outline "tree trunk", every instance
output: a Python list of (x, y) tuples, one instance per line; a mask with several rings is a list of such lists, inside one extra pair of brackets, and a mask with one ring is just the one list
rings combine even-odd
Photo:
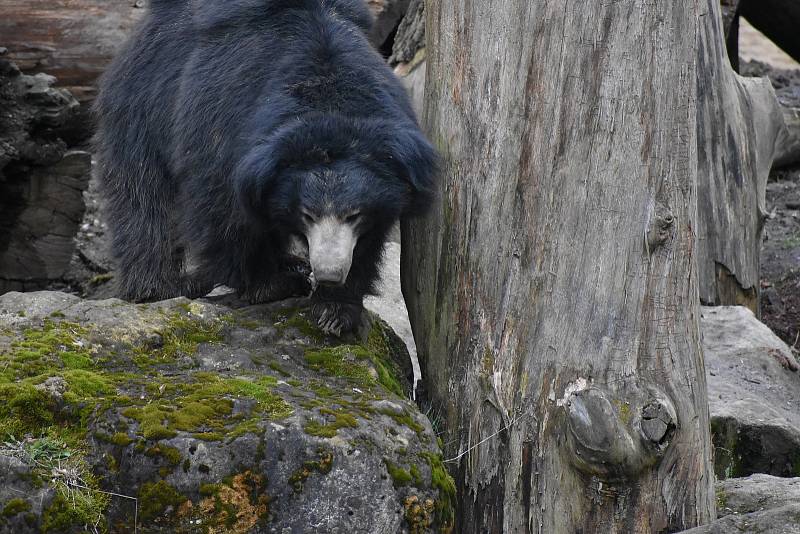
[(792, 138), (784, 124), (783, 113), (768, 78), (742, 78), (731, 69), (723, 43), (725, 37), (719, 18), (713, 16), (700, 27), (697, 79), (698, 103), (697, 125), (698, 129), (698, 264), (701, 302), (711, 305), (745, 305), (758, 315), (761, 235), (765, 213), (766, 184), (775, 156), (790, 148)]
[(403, 223), (403, 284), (430, 399), (446, 430), (443, 440), (458, 487), (457, 533), (674, 532), (712, 519), (714, 507), (706, 386), (699, 340), (696, 256), (697, 198), (697, 25), (720, 17), (718, 3), (709, 8), (705, 1), (571, 3), (548, 1), (509, 0), (501, 3), (432, 0), (426, 5), (428, 66), (424, 123), (444, 157), (439, 203), (427, 218)]

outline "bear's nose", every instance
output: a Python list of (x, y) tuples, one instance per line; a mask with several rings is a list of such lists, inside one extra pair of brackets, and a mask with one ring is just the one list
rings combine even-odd
[(309, 226), (306, 234), (309, 247), (309, 260), (316, 282), (325, 285), (342, 285), (346, 282), (352, 262), (353, 252), (357, 239), (351, 225), (346, 224), (334, 217), (325, 217)]

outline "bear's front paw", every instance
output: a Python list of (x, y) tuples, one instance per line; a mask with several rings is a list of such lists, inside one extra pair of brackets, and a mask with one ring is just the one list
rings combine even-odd
[(311, 309), (312, 315), (317, 322), (317, 325), (327, 334), (332, 334), (338, 337), (344, 334), (356, 331), (362, 325), (362, 320), (363, 306), (356, 304), (347, 303), (332, 301), (321, 301), (313, 304)]
[(269, 282), (262, 285), (248, 288), (241, 294), (242, 298), (247, 299), (251, 304), (255, 304), (278, 301), (293, 297), (303, 297), (308, 295), (311, 291), (311, 285), (307, 276), (302, 273), (296, 272), (283, 272), (273, 277)]

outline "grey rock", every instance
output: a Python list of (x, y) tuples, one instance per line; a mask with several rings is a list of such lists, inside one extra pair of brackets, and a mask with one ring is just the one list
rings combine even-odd
[(800, 534), (800, 504), (791, 504), (785, 506), (768, 510), (741, 515), (728, 515), (709, 524), (683, 531), (679, 534)]
[(66, 131), (79, 108), (79, 102), (66, 90), (54, 87), (55, 79), (47, 74), (25, 75), (9, 60), (0, 58), (0, 176), (0, 292), (41, 288), (63, 276), (69, 267), (75, 245), (73, 239), (84, 212), (82, 193), (88, 185), (92, 158), (86, 151), (69, 150)]
[(797, 473), (796, 461), (800, 456), (800, 380), (797, 363), (789, 347), (745, 307), (702, 307), (701, 324), (708, 385), (712, 433), (715, 449), (715, 471), (718, 478), (740, 477), (756, 473), (764, 473), (780, 476), (791, 476)]
[(60, 376), (51, 376), (42, 383), (34, 386), (37, 390), (45, 392), (49, 397), (59, 404), (63, 401), (63, 397), (68, 388), (68, 384), (64, 378)]
[[(12, 520), (0, 522), (0, 532), (82, 532), (96, 521), (113, 532), (132, 532), (137, 517), (136, 532), (244, 532), (257, 533), (308, 532), (374, 533), (431, 532), (451, 523), (454, 496), (431, 425), (409, 399), (412, 375), (405, 346), (384, 322), (374, 316), (366, 338), (329, 338), (309, 322), (306, 298), (252, 307), (230, 295), (193, 301), (183, 298), (148, 304), (131, 304), (115, 299), (91, 301), (55, 292), (11, 293), (0, 296), (0, 432), (8, 441), (0, 447), (0, 510), (11, 505)], [(61, 395), (61, 402), (52, 402), (52, 390)]]
[(755, 474), (748, 477), (723, 480), (716, 482), (717, 508), (717, 517), (722, 517), (732, 514), (745, 514), (767, 510), (800, 503), (800, 478), (785, 478), (762, 474)]

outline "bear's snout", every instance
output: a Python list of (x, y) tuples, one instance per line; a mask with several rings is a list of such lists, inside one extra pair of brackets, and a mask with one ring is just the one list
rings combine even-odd
[(309, 260), (316, 282), (325, 285), (344, 285), (347, 279), (352, 262), (353, 251), (357, 241), (357, 235), (353, 226), (335, 217), (327, 216), (309, 225), (306, 235), (309, 249)]

